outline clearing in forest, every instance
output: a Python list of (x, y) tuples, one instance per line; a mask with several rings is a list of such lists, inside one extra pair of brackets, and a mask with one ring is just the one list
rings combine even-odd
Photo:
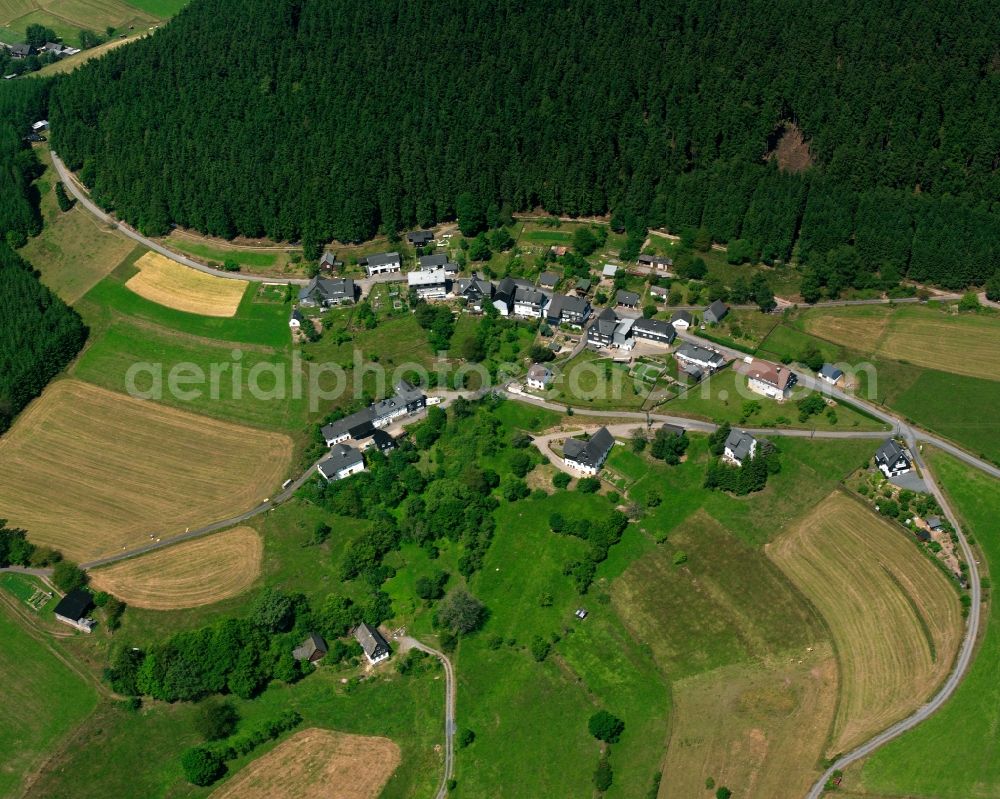
[(825, 617), (833, 637), (841, 672), (840, 697), (828, 752), (845, 752), (911, 712), (934, 691), (948, 673), (962, 635), (962, 622), (957, 593), (945, 575), (927, 560), (907, 534), (884, 520), (839, 490), (823, 501), (802, 521), (767, 547), (767, 553)]
[(771, 659), (763, 665), (743, 664), (728, 666), (681, 680), (673, 685), (672, 731), (664, 764), (659, 799), (685, 799), (703, 794), (708, 777), (718, 784), (739, 788), (739, 795), (748, 799), (804, 795), (819, 775), (818, 764), (836, 708), (837, 664), (830, 645), (826, 642), (788, 657)]
[(207, 605), (241, 594), (251, 586), (260, 574), (263, 548), (262, 540), (254, 529), (246, 527), (240, 527), (186, 542), (91, 572), (93, 587), (116, 596), (132, 606), (155, 610), (172, 610)]
[(287, 474), (293, 446), (286, 436), (209, 419), (199, 415), (143, 401), (74, 380), (62, 380), (51, 385), (0, 440), (0, 517), (28, 530), (32, 541), (60, 549), (68, 558), (84, 561), (148, 543), (151, 536), (174, 534), (256, 507)]
[(174, 309), (204, 316), (223, 317), (233, 317), (247, 288), (246, 281), (229, 279), (213, 276), (179, 264), (156, 252), (149, 252), (139, 258), (135, 265), (139, 272), (126, 282), (126, 287), (146, 299)]
[(299, 732), (241, 770), (229, 781), (211, 794), (211, 799), (324, 799), (376, 799), (402, 759), (399, 747), (390, 739), (345, 734), (314, 728)]

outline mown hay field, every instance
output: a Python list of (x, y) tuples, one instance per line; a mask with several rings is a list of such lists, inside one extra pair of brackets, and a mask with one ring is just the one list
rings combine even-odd
[(299, 732), (237, 773), (232, 779), (211, 794), (211, 799), (375, 799), (400, 763), (401, 757), (399, 748), (391, 739), (343, 734), (327, 730), (313, 728)]
[(811, 334), (861, 352), (963, 375), (1000, 380), (1000, 318), (992, 315), (949, 315), (938, 309), (923, 307), (898, 307), (877, 306), (828, 309), (809, 311), (803, 319), (804, 329)]
[(152, 250), (139, 258), (134, 265), (140, 271), (126, 282), (126, 287), (146, 299), (174, 309), (204, 316), (221, 317), (231, 317), (235, 315), (247, 287), (246, 281), (216, 277), (182, 265)]
[(94, 588), (113, 594), (132, 606), (153, 610), (171, 610), (198, 607), (236, 596), (249, 589), (261, 572), (263, 542), (255, 530), (247, 527), (240, 527), (186, 542), (90, 572)]
[(50, 386), (0, 441), (0, 517), (27, 529), (33, 542), (58, 548), (70, 559), (85, 561), (146, 543), (153, 536), (173, 534), (253, 508), (287, 476), (293, 446), (287, 436), (243, 427), (135, 399), (74, 380), (61, 380)]
[(79, 30), (88, 29), (103, 33), (109, 25), (121, 31), (132, 25), (143, 28), (161, 20), (163, 16), (156, 16), (122, 0), (0, 0), (0, 26), (12, 32), (23, 33), (29, 24), (42, 24), (51, 28), (69, 44), (76, 46)]
[(962, 635), (963, 627), (957, 593), (949, 581), (919, 550), (907, 533), (894, 527), (839, 490), (828, 497), (797, 525), (767, 546), (767, 553), (824, 616), (833, 637), (841, 673), (840, 697), (828, 752), (847, 751), (916, 709), (935, 689), (949, 672)]
[(672, 727), (658, 799), (686, 799), (704, 794), (707, 778), (738, 791), (741, 797), (762, 799), (805, 795), (819, 774), (818, 764), (835, 711), (837, 691), (837, 664), (830, 644), (826, 642), (811, 649), (762, 664), (736, 664), (681, 680), (673, 685)]

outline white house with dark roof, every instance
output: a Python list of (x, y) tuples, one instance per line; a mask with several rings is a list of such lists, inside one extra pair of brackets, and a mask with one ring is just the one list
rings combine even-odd
[(696, 366), (704, 371), (713, 372), (725, 365), (725, 359), (722, 354), (714, 350), (685, 342), (677, 350), (674, 354), (678, 361)]
[(515, 292), (513, 310), (514, 315), (529, 318), (540, 318), (549, 301), (547, 297), (540, 291), (522, 286), (518, 286)]
[(573, 438), (565, 439), (563, 447), (563, 456), (564, 464), (568, 467), (589, 476), (593, 476), (597, 474), (603, 465), (615, 444), (615, 440), (605, 426), (596, 431), (587, 441)]
[(797, 375), (785, 366), (759, 360), (754, 360), (747, 370), (748, 388), (758, 394), (780, 401), (786, 400), (790, 395), (791, 390), (797, 382)]
[(289, 321), (289, 326), (291, 330), (296, 331), (300, 330), (302, 326), (306, 322), (305, 318), (298, 309), (294, 309), (291, 314)]
[(686, 331), (694, 322), (694, 318), (692, 314), (687, 311), (680, 310), (674, 313), (671, 318), (670, 321), (676, 330), (681, 331)]
[(366, 270), (367, 274), (370, 276), (381, 274), (400, 272), (402, 267), (401, 257), (397, 251), (373, 254), (359, 260), (359, 262)]
[(757, 441), (748, 431), (733, 428), (727, 437), (722, 459), (738, 466), (742, 466), (744, 462), (754, 457), (757, 449)]
[(836, 385), (843, 379), (844, 375), (843, 371), (829, 363), (824, 363), (823, 365), (817, 373), (820, 378), (832, 385)]
[(372, 666), (389, 658), (391, 651), (387, 641), (376, 628), (366, 623), (362, 623), (354, 630), (354, 636), (360, 645), (367, 659)]
[(654, 342), (660, 344), (671, 345), (676, 338), (677, 334), (673, 326), (668, 322), (661, 320), (641, 318), (636, 320), (632, 327), (632, 334), (635, 338)]
[(418, 257), (418, 265), (421, 270), (433, 270), (439, 268), (443, 268), (449, 261), (447, 254), (433, 254), (429, 255)]
[(555, 294), (547, 307), (546, 314), (546, 321), (551, 325), (567, 324), (577, 327), (581, 327), (589, 317), (591, 312), (591, 307), (588, 301), (584, 298), (572, 295)]
[(89, 611), (94, 607), (93, 598), (90, 592), (83, 588), (77, 588), (66, 594), (55, 607), (53, 612), (57, 620), (86, 633), (90, 633), (94, 625), (94, 620), (88, 617)]
[(452, 283), (452, 292), (455, 297), (465, 300), (468, 308), (475, 310), (481, 310), (484, 302), (488, 302), (493, 298), (494, 287), (491, 281), (479, 277), (474, 271), (470, 278), (460, 278)]
[(364, 458), (361, 452), (355, 448), (343, 443), (338, 443), (331, 448), (329, 457), (318, 464), (317, 469), (321, 476), (329, 482), (344, 479), (365, 470)]
[(604, 308), (587, 330), (587, 344), (593, 347), (611, 347), (615, 331), (618, 325), (618, 316), (612, 308)]
[(877, 450), (875, 456), (875, 463), (887, 478), (895, 477), (906, 473), (912, 470), (912, 465), (908, 451), (893, 439), (889, 437)]
[(530, 368), (527, 373), (526, 384), (528, 388), (541, 391), (546, 390), (552, 382), (554, 378), (554, 372), (543, 364), (535, 363)]

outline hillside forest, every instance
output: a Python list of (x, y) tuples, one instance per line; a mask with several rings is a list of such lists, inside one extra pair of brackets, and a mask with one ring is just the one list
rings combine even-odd
[(984, 282), (999, 265), (1000, 19), (986, 0), (927, 4), (881, 0), (828, 3), (635, 0), (626, 7), (609, 0), (427, 0), (350, 3), (339, 0), (197, 0), (154, 37), (111, 53), (54, 86), (51, 113), (56, 147), (104, 205), (149, 234), (164, 234), (173, 223), (223, 237), (242, 235), (304, 241), (307, 251), (328, 240), (354, 241), (454, 217), (459, 196), (468, 193), (467, 212), (484, 219), (506, 207), (565, 215), (615, 214), (621, 227), (707, 228), (715, 242), (736, 242), (753, 260), (787, 260), (795, 253), (822, 285), (832, 271), (826, 254), (850, 245), (851, 269), (897, 275), (954, 288)]

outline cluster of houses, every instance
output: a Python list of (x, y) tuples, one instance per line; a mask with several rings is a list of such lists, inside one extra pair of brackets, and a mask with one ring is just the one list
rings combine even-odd
[(427, 407), (428, 399), (422, 390), (402, 379), (394, 388), (394, 394), (350, 415), (322, 427), (321, 431), (326, 444), (330, 449), (329, 456), (318, 464), (317, 471), (327, 481), (340, 480), (365, 470), (363, 451), (373, 447), (382, 452), (388, 452), (395, 448), (395, 440), (383, 429), (398, 420), (417, 413)]
[(47, 42), (41, 47), (37, 49), (31, 45), (26, 43), (9, 44), (0, 42), (0, 46), (6, 51), (12, 60), (21, 60), (33, 55), (52, 55), (59, 59), (80, 53), (81, 49), (70, 47), (61, 43)]

